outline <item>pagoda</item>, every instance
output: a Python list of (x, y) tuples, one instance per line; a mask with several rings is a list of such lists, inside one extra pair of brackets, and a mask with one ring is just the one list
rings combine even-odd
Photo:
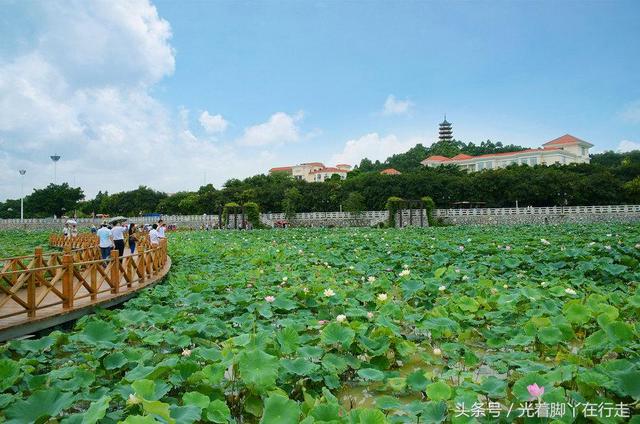
[(452, 136), (452, 124), (447, 121), (446, 119), (446, 115), (445, 114), (444, 121), (439, 124), (439, 140), (440, 142), (447, 141), (452, 141), (453, 137)]

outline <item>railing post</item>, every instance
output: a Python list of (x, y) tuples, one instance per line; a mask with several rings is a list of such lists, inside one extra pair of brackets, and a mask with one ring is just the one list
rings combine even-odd
[(73, 308), (73, 259), (69, 253), (65, 253), (63, 257), (63, 298), (63, 308)]
[(96, 300), (97, 298), (97, 268), (98, 266), (102, 266), (102, 263), (95, 263), (91, 265), (90, 274), (91, 297), (91, 300)]
[[(39, 246), (35, 248), (34, 253), (34, 267), (39, 268), (43, 267), (43, 260), (42, 256), (43, 250), (41, 246)], [(42, 271), (35, 271), (36, 285), (37, 286), (39, 286), (43, 275)]]
[(141, 275), (139, 279), (139, 285), (141, 285), (145, 284), (146, 278), (146, 266), (145, 262), (146, 252), (146, 247), (142, 246), (139, 247), (138, 253), (139, 261), (137, 267), (138, 267), (138, 271), (141, 271)]
[(112, 286), (111, 293), (119, 293), (120, 285), (120, 278), (119, 255), (117, 249), (113, 249), (110, 254), (111, 258), (111, 280)]

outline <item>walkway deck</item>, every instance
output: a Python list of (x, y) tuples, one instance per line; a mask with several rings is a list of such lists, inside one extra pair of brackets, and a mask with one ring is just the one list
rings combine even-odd
[(99, 253), (92, 241), (88, 242), (73, 241), (77, 244), (87, 243), (78, 249), (72, 250), (68, 242), (52, 236), (52, 245), (66, 244), (66, 251), (44, 254), (37, 248), (35, 255), (16, 258), (0, 259), (0, 341), (6, 340), (28, 334), (72, 320), (91, 312), (99, 307), (107, 307), (126, 301), (142, 289), (153, 285), (162, 279), (168, 272), (171, 266), (171, 260), (167, 254), (167, 248), (165, 239), (159, 247), (149, 248), (144, 242), (138, 252), (119, 258), (116, 251), (112, 251), (111, 257), (105, 262), (99, 258)]

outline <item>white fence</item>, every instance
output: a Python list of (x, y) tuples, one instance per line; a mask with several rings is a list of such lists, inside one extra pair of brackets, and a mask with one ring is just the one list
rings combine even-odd
[[(570, 206), (507, 208), (446, 209), (435, 209), (435, 216), (443, 218), (495, 216), (526, 215), (546, 216), (558, 215), (617, 214), (640, 215), (640, 205), (608, 205), (604, 206)], [(370, 226), (388, 219), (388, 211), (382, 211), (368, 211), (357, 214), (346, 212), (305, 212), (296, 214), (295, 221), (310, 222), (349, 220), (357, 219), (370, 222)], [(187, 223), (197, 226), (207, 223), (215, 226), (218, 222), (218, 215), (162, 215), (162, 219), (169, 224), (176, 224)], [(58, 225), (62, 226), (66, 219), (59, 218), (55, 219), (51, 218), (37, 219), (29, 218), (21, 222), (20, 219), (0, 219), (0, 228), (15, 227), (22, 224), (54, 226)], [(269, 226), (276, 221), (285, 219), (285, 215), (281, 213), (263, 213), (260, 220)], [(76, 220), (80, 226), (87, 226), (100, 223), (103, 219), (97, 218), (80, 218)], [(152, 223), (158, 220), (157, 216), (138, 217), (129, 217), (132, 222)], [(410, 220), (419, 220), (421, 215), (419, 210), (414, 210)], [(409, 210), (404, 210), (402, 219), (405, 224), (409, 222)], [(229, 217), (233, 223), (233, 214)], [(423, 210), (422, 216), (426, 215)]]
[(631, 213), (640, 213), (640, 205), (607, 205), (603, 206), (569, 206), (539, 207), (501, 208), (484, 208), (462, 209), (437, 209), (434, 216), (441, 217), (472, 216), (493, 216), (516, 215), (549, 215), (582, 214), (608, 214)]

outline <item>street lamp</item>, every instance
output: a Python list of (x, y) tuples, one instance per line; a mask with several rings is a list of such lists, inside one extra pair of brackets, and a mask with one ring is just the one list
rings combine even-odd
[(54, 184), (57, 184), (57, 163), (61, 158), (61, 156), (56, 154), (55, 154), (51, 156), (50, 157), (54, 164)]
[(21, 212), (20, 217), (21, 223), (23, 222), (24, 218), (24, 203), (23, 205), (24, 196), (23, 192), (24, 186), (24, 177), (26, 173), (26, 170), (20, 168), (19, 173), (22, 176), (21, 181)]

